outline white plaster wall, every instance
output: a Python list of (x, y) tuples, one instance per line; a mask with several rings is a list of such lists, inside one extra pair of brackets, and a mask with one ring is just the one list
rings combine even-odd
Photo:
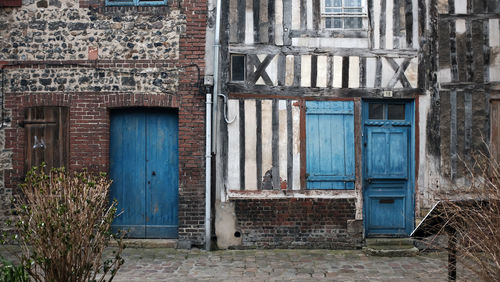
[(280, 183), (288, 181), (287, 176), (287, 155), (288, 157), (287, 150), (288, 139), (287, 122), (287, 109), (285, 100), (280, 100), (278, 104), (279, 116), (279, 147), (278, 145), (279, 151), (279, 171)]
[(239, 118), (239, 100), (228, 100), (228, 117), (235, 117), (234, 121), (227, 125), (228, 131), (228, 166), (227, 189), (240, 189), (240, 163), (239, 159), (240, 153), (239, 147), (240, 149)]
[(489, 81), (500, 81), (500, 32), (499, 19), (489, 19), (489, 44), (491, 48), (490, 51), (490, 58)]
[(249, 99), (244, 102), (245, 120), (245, 168), (244, 166), (245, 174), (245, 190), (257, 190), (257, 173), (256, 150), (257, 141), (256, 130), (256, 103), (254, 99)]

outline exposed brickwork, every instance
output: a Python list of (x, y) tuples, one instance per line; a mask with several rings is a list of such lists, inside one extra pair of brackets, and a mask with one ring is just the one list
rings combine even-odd
[(266, 248), (357, 248), (362, 240), (362, 233), (353, 231), (348, 227), (348, 221), (353, 220), (355, 216), (355, 199), (302, 199), (292, 198), (290, 199), (250, 199), (234, 200), (237, 224), (242, 237), (242, 246), (249, 248), (255, 247)]
[(205, 152), (204, 148), (205, 144), (205, 96), (201, 95), (193, 82), (203, 78), (203, 71), (205, 67), (204, 55), (205, 51), (205, 39), (207, 19), (207, 0), (185, 0), (180, 2), (182, 9), (186, 11), (186, 32), (181, 34), (179, 42), (180, 52), (179, 57), (179, 65), (186, 66), (196, 64), (199, 68), (200, 74), (195, 66), (183, 68), (179, 76), (179, 82), (178, 95), (182, 97), (184, 107), (179, 109), (179, 158), (185, 160), (179, 167), (181, 177), (184, 181), (180, 185), (179, 217), (185, 219), (179, 226), (179, 239), (198, 238), (193, 243), (204, 241), (204, 213), (205, 202), (204, 193), (205, 185), (204, 176)]
[(207, 1), (170, 1), (166, 7), (103, 7), (104, 0), (81, 1), (76, 3), (68, 0), (51, 1), (46, 9), (39, 9), (38, 3), (31, 2), (19, 9), (0, 9), (0, 65), (4, 65), (5, 83), (5, 115), (11, 119), (10, 124), (0, 131), (1, 167), (0, 182), (6, 181), (0, 190), (0, 210), (5, 215), (8, 210), (8, 199), (24, 176), (24, 130), (21, 125), (25, 108), (33, 106), (64, 106), (70, 109), (70, 149), (69, 168), (76, 171), (85, 168), (98, 171), (109, 171), (109, 118), (111, 109), (134, 107), (157, 107), (177, 109), (179, 117), (179, 240), (189, 240), (195, 246), (204, 244), (204, 202), (205, 96), (200, 91), (199, 82), (203, 75)]

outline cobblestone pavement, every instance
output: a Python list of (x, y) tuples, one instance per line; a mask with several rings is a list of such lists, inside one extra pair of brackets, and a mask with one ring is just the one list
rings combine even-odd
[[(380, 257), (368, 256), (358, 250), (235, 250), (208, 252), (196, 249), (190, 250), (179, 250), (168, 248), (126, 248), (124, 252), (125, 263), (118, 272), (113, 281), (125, 282), (142, 281), (293, 281), (447, 281), (447, 258), (446, 253), (429, 253), (421, 254), (415, 257)], [(4, 246), (0, 248), (0, 255), (10, 260), (14, 260), (14, 253), (18, 251), (18, 247), (7, 248)], [(475, 280), (466, 277), (463, 269), (459, 266), (457, 275), (460, 281), (468, 281)], [(111, 250), (107, 250), (105, 256), (111, 256)]]
[[(360, 251), (310, 250), (238, 250), (209, 252), (197, 250), (153, 249), (135, 249), (129, 248), (124, 251), (126, 262), (119, 271), (114, 281), (263, 281), (447, 281), (447, 258), (445, 253), (432, 253), (422, 254), (415, 257), (378, 257), (368, 256)], [(459, 267), (458, 275), (459, 281), (465, 281), (463, 272)]]

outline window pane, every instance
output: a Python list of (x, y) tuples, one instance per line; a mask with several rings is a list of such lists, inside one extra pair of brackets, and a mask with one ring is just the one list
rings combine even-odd
[(325, 13), (341, 13), (342, 11), (342, 9), (340, 8), (335, 8), (329, 7), (331, 8), (326, 7), (328, 8), (325, 8)]
[(405, 120), (405, 105), (403, 104), (388, 104), (388, 119), (393, 120)]
[(370, 103), (369, 106), (369, 111), (368, 116), (369, 114), (369, 119), (380, 119), (378, 120), (384, 119), (383, 114), (383, 104), (379, 103)]
[(333, 0), (325, 0), (325, 7), (331, 7), (333, 3)]
[(346, 0), (344, 1), (345, 7), (361, 7), (361, 0)]
[(245, 79), (245, 56), (241, 55), (235, 55), (231, 56), (231, 80), (234, 81), (244, 81)]
[(338, 17), (334, 18), (333, 19), (333, 28), (342, 28), (343, 26), (343, 19), (341, 18), (336, 18)]
[(329, 17), (325, 18), (325, 28), (333, 28), (333, 18)]
[(333, 6), (336, 7), (342, 7), (342, 0), (333, 0)]
[(360, 13), (362, 12), (362, 8), (345, 8), (344, 11), (346, 13)]
[(345, 18), (345, 28), (348, 29), (355, 29), (362, 28), (362, 21), (360, 17), (349, 17)]

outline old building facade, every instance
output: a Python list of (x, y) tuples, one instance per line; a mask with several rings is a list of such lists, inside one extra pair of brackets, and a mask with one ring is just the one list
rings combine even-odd
[(218, 247), (355, 248), (360, 246), (364, 238), (380, 236), (407, 237), (415, 226), (415, 222), (440, 198), (440, 193), (466, 182), (466, 173), (462, 160), (470, 160), (473, 152), (485, 149), (485, 144), (497, 144), (497, 99), (499, 88), (499, 32), (500, 6), (498, 1), (452, 0), (228, 0), (222, 9), (221, 24), (220, 79), (213, 83), (220, 83), (216, 147), (215, 230)]
[(129, 230), (130, 237), (145, 238), (178, 238), (184, 246), (202, 245), (204, 241), (205, 131), (204, 127), (205, 99), (202, 83), (205, 63), (204, 53), (207, 10), (206, 1), (83, 0), (79, 1), (55, 0), (0, 1), (0, 63), (2, 74), (2, 113), (1, 146), (2, 151), (1, 192), (2, 216), (8, 216), (11, 196), (29, 168), (44, 161), (49, 166), (64, 166), (72, 170), (85, 169), (108, 172), (113, 179), (112, 194), (119, 202), (119, 209), (126, 210), (115, 222), (114, 227)]

